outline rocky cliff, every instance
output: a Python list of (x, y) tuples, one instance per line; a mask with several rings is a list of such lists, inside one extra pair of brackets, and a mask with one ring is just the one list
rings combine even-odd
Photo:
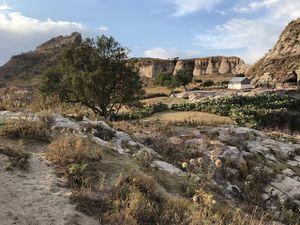
[(285, 84), (295, 84), (300, 81), (300, 19), (290, 22), (281, 35), (278, 41), (274, 47), (248, 71), (247, 75), (251, 78), (253, 83), (257, 85), (264, 85), (279, 86)]
[(39, 46), (33, 51), (14, 56), (4, 65), (0, 67), (0, 83), (8, 80), (21, 79), (27, 80), (35, 76), (40, 74), (48, 68), (57, 64), (62, 50), (68, 47), (78, 44), (82, 41), (81, 34), (76, 32), (68, 36), (61, 36), (54, 38)]
[(230, 74), (234, 75), (244, 73), (246, 72), (246, 66), (242, 59), (237, 57), (233, 57), (215, 56), (217, 57), (212, 57), (189, 59), (181, 59), (167, 60), (148, 58), (141, 58), (137, 59), (136, 66), (139, 70), (142, 77), (152, 78), (161, 73), (168, 73), (175, 74), (179, 69), (188, 70), (192, 72), (194, 76), (199, 76), (207, 74)]

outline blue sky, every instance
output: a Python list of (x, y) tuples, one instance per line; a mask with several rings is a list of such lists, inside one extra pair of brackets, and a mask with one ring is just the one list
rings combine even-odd
[(178, 57), (182, 58), (199, 57), (216, 55), (239, 56), (248, 63), (252, 63), (264, 55), (268, 49), (272, 48), (286, 24), (292, 20), (300, 17), (300, 0), (150, 0), (50, 0), (0, 0), (0, 65), (4, 63), (13, 55), (30, 50), (52, 37), (69, 34), (74, 31), (79, 31), (85, 36), (95, 37), (102, 34), (114, 36), (121, 44), (131, 49), (131, 56), (138, 57), (152, 57), (169, 58)]

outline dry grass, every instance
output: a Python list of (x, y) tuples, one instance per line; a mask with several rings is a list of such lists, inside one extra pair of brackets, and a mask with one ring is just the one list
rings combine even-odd
[(156, 97), (158, 98), (153, 98), (142, 100), (141, 101), (141, 102), (146, 104), (147, 105), (153, 104), (157, 104), (161, 102), (168, 105), (169, 107), (174, 104), (179, 104), (187, 102), (188, 101), (182, 98), (170, 97)]
[(49, 129), (49, 125), (47, 120), (36, 121), (32, 121), (23, 119), (16, 119), (18, 120), (13, 120), (5, 121), (3, 125), (0, 128), (0, 135), (3, 136), (16, 139), (31, 139), (44, 141), (48, 141)]
[(145, 87), (144, 89), (146, 94), (160, 93), (164, 93), (168, 95), (172, 94), (171, 93), (171, 90), (169, 88), (160, 86), (148, 86), (150, 87)]
[(229, 75), (212, 74), (205, 74), (207, 75), (195, 76), (194, 75), (194, 79), (197, 80), (207, 81), (208, 80), (212, 80), (213, 82), (226, 81), (230, 80), (233, 77)]
[(142, 188), (135, 183), (137, 178), (136, 176), (123, 177), (122, 179), (118, 179), (118, 184), (115, 191), (117, 192), (116, 196), (111, 202), (111, 207), (106, 206), (106, 211), (101, 217), (102, 224), (117, 225), (148, 225), (152, 224), (171, 225), (234, 225), (244, 225), (248, 224), (253, 225), (260, 225), (267, 224), (263, 222), (263, 216), (261, 216), (261, 220), (252, 215), (247, 216), (240, 211), (233, 208), (224, 202), (218, 202), (208, 205), (201, 202), (196, 203), (189, 199), (178, 196), (170, 195), (161, 193), (159, 190), (153, 189), (153, 186), (158, 186), (155, 179), (141, 173), (137, 175), (142, 178), (141, 179), (151, 183), (152, 185), (142, 185)]
[(10, 165), (7, 166), (7, 169), (11, 169), (11, 168), (15, 167), (23, 169), (26, 169), (28, 165), (29, 161), (30, 155), (29, 153), (23, 150), (22, 150), (21, 146), (15, 146), (15, 148), (14, 148), (7, 146), (0, 146), (0, 154), (2, 154), (8, 156), (10, 161)]
[(219, 116), (218, 115), (201, 112), (165, 112), (163, 113), (159, 113), (152, 116), (148, 118), (145, 119), (148, 120), (159, 120), (169, 122), (191, 121), (192, 121), (199, 124), (206, 125), (216, 125), (229, 124), (233, 124), (233, 122), (229, 117)]
[(102, 152), (100, 148), (93, 143), (92, 141), (87, 138), (81, 137), (79, 136), (65, 135), (54, 141), (49, 145), (47, 153), (47, 158), (51, 161), (60, 166), (66, 166), (75, 163), (82, 163), (92, 161), (100, 161)]

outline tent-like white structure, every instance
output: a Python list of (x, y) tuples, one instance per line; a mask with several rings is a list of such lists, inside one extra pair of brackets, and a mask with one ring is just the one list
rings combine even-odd
[(228, 89), (248, 89), (252, 88), (251, 83), (249, 79), (245, 77), (235, 77), (230, 80), (229, 79)]

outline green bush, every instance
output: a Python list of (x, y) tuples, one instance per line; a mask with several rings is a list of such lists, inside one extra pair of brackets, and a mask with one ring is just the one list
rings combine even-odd
[(168, 105), (163, 103), (159, 103), (157, 104), (153, 104), (145, 106), (141, 108), (136, 109), (132, 112), (128, 112), (116, 114), (112, 117), (112, 120), (117, 121), (124, 120), (128, 120), (139, 119), (147, 117), (159, 112), (161, 112), (169, 110)]
[(148, 99), (160, 97), (166, 97), (170, 96), (164, 93), (148, 93), (150, 94), (146, 94), (141, 98), (144, 99)]
[(204, 81), (202, 84), (203, 87), (209, 87), (214, 85), (214, 82), (211, 80), (206, 80), (208, 81)]

